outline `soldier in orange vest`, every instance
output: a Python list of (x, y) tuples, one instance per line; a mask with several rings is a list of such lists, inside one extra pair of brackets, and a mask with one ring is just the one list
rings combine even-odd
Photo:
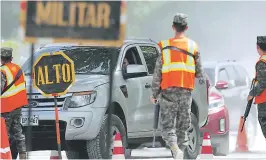
[(1, 71), (1, 111), (1, 117), (5, 118), (6, 122), (7, 131), (10, 139), (14, 139), (15, 140), (20, 159), (26, 159), (26, 150), (25, 137), (22, 132), (22, 127), (20, 122), (21, 114), (21, 108), (28, 104), (24, 75), (20, 67), (12, 62), (12, 48), (1, 48), (1, 64), (2, 62)]
[(199, 78), (201, 84), (205, 83), (204, 79), (205, 77), (201, 64), (198, 46), (196, 42), (186, 37), (184, 32), (187, 30), (187, 15), (182, 13), (178, 13), (174, 16), (172, 28), (175, 32), (175, 37), (167, 40), (160, 41), (158, 44), (162, 52), (158, 57), (153, 78), (152, 89), (153, 93), (151, 100), (154, 104), (156, 99), (158, 98), (161, 109), (161, 116), (162, 136), (168, 147), (170, 147), (174, 159), (183, 159), (183, 154), (184, 150), (188, 144), (188, 138), (187, 131), (190, 127), (191, 119), (190, 115), (192, 99), (192, 90), (194, 89), (195, 77)]
[(257, 104), (258, 110), (258, 119), (261, 126), (262, 131), (265, 138), (266, 138), (266, 36), (258, 36), (257, 39), (257, 50), (260, 56), (260, 57), (256, 65), (255, 87), (251, 90), (247, 99), (250, 100), (254, 97), (255, 99), (255, 104)]

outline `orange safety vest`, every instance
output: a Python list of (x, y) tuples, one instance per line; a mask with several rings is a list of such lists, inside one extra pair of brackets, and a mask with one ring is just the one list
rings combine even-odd
[[(18, 80), (3, 94), (1, 96), (1, 113), (10, 112), (18, 108), (20, 108), (28, 104), (27, 94), (26, 91), (26, 87), (24, 78), (24, 74), (22, 74)], [(1, 72), (6, 76), (7, 82), (5, 87), (12, 83), (16, 76), (16, 75), (20, 69), (21, 68), (17, 65), (13, 63), (8, 63), (2, 66), (1, 67)]]
[[(253, 103), (257, 104), (260, 104), (266, 102), (266, 88), (260, 95), (255, 97), (255, 102)], [(262, 55), (257, 63), (260, 61), (262, 61), (266, 63), (266, 55), (263, 55), (263, 57)], [(256, 81), (255, 84), (257, 83)], [(257, 76), (257, 73), (256, 74)]]
[[(193, 57), (182, 52), (177, 51), (175, 50), (166, 49), (162, 50), (162, 74), (161, 89), (166, 89), (170, 87), (178, 87), (185, 88), (193, 90), (194, 89), (195, 73), (195, 61)], [(197, 44), (193, 41), (185, 37), (178, 39), (173, 38), (168, 40), (160, 41), (158, 44), (161, 49), (167, 46), (174, 46), (178, 48), (186, 51), (194, 55), (196, 54), (198, 50), (197, 48)]]

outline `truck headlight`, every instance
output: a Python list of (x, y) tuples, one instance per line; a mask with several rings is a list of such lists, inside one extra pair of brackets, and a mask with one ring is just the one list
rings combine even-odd
[(86, 105), (92, 104), (96, 99), (97, 95), (97, 92), (95, 91), (88, 91), (84, 92), (79, 92), (73, 93), (73, 95), (72, 96), (67, 98), (64, 104), (64, 108), (66, 109), (67, 108), (75, 108), (82, 107)]

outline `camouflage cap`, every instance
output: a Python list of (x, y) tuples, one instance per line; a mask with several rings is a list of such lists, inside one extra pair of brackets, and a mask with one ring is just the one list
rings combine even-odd
[(2, 47), (1, 50), (1, 57), (12, 57), (12, 53), (13, 49), (8, 47)]
[(266, 36), (257, 36), (257, 44), (266, 44)]
[(187, 21), (188, 17), (186, 14), (181, 13), (177, 13), (174, 15), (173, 22), (174, 23), (179, 23), (177, 24), (187, 25)]

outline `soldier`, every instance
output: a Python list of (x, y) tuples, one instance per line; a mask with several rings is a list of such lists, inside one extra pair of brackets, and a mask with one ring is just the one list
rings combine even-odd
[(255, 82), (255, 87), (251, 90), (247, 99), (248, 101), (255, 97), (255, 104), (257, 104), (258, 110), (258, 119), (261, 126), (262, 131), (265, 138), (266, 138), (266, 36), (258, 36), (257, 39), (257, 50), (260, 56), (260, 57), (255, 67), (256, 71)]
[(15, 140), (20, 159), (26, 159), (26, 150), (25, 137), (22, 132), (22, 127), (20, 123), (21, 113), (21, 108), (28, 104), (25, 81), (23, 72), (19, 66), (11, 62), (12, 60), (12, 48), (1, 48), (1, 64), (2, 62), (1, 71), (1, 116), (5, 118), (9, 139), (13, 139)]
[(153, 78), (152, 88), (153, 94), (150, 100), (154, 103), (158, 98), (161, 109), (161, 115), (162, 137), (171, 150), (172, 154), (175, 159), (183, 159), (183, 153), (188, 143), (188, 138), (187, 131), (190, 127), (191, 119), (190, 115), (191, 109), (192, 97), (191, 93), (194, 88), (194, 83), (195, 77), (200, 78), (201, 85), (205, 77), (201, 64), (200, 55), (197, 44), (192, 40), (185, 36), (185, 32), (188, 28), (187, 23), (187, 15), (180, 13), (178, 13), (174, 16), (172, 28), (175, 32), (175, 37), (164, 41), (160, 41), (158, 44), (162, 52), (159, 56), (156, 63), (155, 72)]

